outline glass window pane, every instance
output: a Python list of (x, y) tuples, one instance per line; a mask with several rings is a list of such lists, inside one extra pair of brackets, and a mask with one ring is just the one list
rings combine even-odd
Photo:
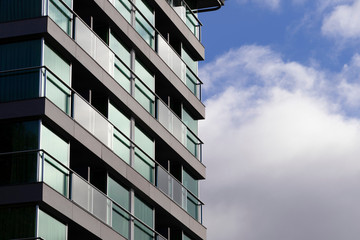
[(43, 149), (46, 151), (58, 161), (62, 163), (63, 165), (68, 166), (69, 166), (69, 144), (43, 125), (41, 127), (41, 149)]
[(150, 114), (154, 114), (154, 109), (155, 97), (153, 93), (155, 88), (155, 84), (154, 75), (148, 71), (140, 61), (136, 60), (135, 63), (135, 74), (140, 78), (142, 82), (136, 79), (135, 84), (136, 88), (135, 91), (135, 97), (136, 99)]
[[(147, 179), (151, 182), (154, 182), (154, 171), (155, 163), (141, 151), (140, 150), (136, 148), (135, 151), (135, 159), (134, 168)], [(155, 149), (155, 145), (154, 140), (153, 140), (146, 135), (143, 131), (136, 126), (135, 129), (135, 143), (148, 155), (153, 159), (154, 159), (155, 153), (154, 154)]]
[(0, 140), (0, 152), (11, 152), (16, 151), (27, 150), (38, 149), (39, 129), (39, 121), (28, 121), (24, 122), (0, 123), (0, 131), (3, 137)]
[(44, 239), (49, 240), (61, 240), (66, 239), (66, 225), (57, 220), (39, 209), (39, 231), (38, 236)]
[(128, 210), (130, 210), (129, 195), (129, 191), (122, 186), (110, 177), (108, 177), (108, 195), (111, 199), (124, 208)]
[[(136, 1), (136, 5), (139, 10), (142, 14), (142, 15), (138, 13), (136, 15), (136, 25), (135, 27), (137, 31), (143, 38), (151, 47), (154, 47), (154, 40), (155, 32), (152, 26), (154, 26), (154, 20), (155, 22), (154, 16), (153, 9), (149, 6), (142, 0), (138, 0), (140, 1)], [(144, 14), (145, 18), (142, 16)]]
[(0, 3), (0, 22), (5, 22), (24, 19), (31, 18), (40, 17), (42, 8), (41, 6), (42, 2), (41, 0), (1, 0)]
[[(71, 34), (71, 27), (72, 13), (65, 7), (63, 3), (62, 3), (58, 0), (49, 0), (49, 15), (57, 25), (61, 28), (69, 35)], [(63, 2), (66, 2), (69, 7), (71, 7), (71, 0), (66, 0)]]
[(131, 14), (130, 9), (131, 11), (131, 5), (129, 1), (130, 0), (115, 0), (115, 6), (116, 8), (125, 19), (130, 23), (131, 21)]
[(128, 239), (129, 237), (129, 224), (130, 218), (128, 214), (116, 205), (113, 205), (112, 218), (112, 228), (123, 236)]
[(198, 133), (198, 120), (196, 120), (193, 118), (192, 117), (185, 109), (183, 109), (182, 114), (182, 120), (186, 125), (186, 126), (190, 128), (192, 132), (197, 135)]
[(184, 169), (183, 172), (183, 185), (195, 195), (198, 196), (198, 181), (187, 173)]
[(20, 207), (4, 207), (0, 208), (0, 239), (9, 239), (26, 238), (35, 237), (36, 215), (36, 210), (35, 206), (24, 206)]
[(141, 200), (136, 196), (135, 197), (134, 203), (135, 205), (135, 216), (138, 218), (150, 227), (153, 228), (153, 209)]

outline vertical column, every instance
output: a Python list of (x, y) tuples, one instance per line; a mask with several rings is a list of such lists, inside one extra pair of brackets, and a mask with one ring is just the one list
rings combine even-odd
[[(135, 215), (135, 208), (134, 203), (135, 205), (135, 197), (134, 190), (132, 189), (130, 189), (130, 211), (132, 215)], [(135, 240), (134, 235), (135, 226), (134, 223), (134, 219), (131, 215), (130, 217), (129, 236), (129, 240)]]

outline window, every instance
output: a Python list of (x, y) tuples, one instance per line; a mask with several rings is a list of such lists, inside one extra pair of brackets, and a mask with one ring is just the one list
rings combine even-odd
[(64, 167), (55, 161), (55, 159), (60, 162), (67, 167), (69, 166), (69, 144), (65, 141), (59, 137), (46, 127), (42, 125), (41, 130), (41, 148), (50, 154), (50, 155), (45, 154), (44, 169), (44, 182), (46, 183), (57, 191), (67, 197), (68, 187), (68, 181), (69, 171)]
[(136, 2), (136, 6), (142, 14), (141, 16), (141, 14), (137, 12), (136, 15), (136, 23), (135, 28), (137, 31), (148, 44), (153, 48), (154, 48), (155, 31), (152, 26), (154, 26), (155, 21), (154, 14), (154, 10), (143, 0), (139, 0), (137, 1)]
[[(129, 211), (130, 209), (130, 198), (129, 191), (122, 186), (110, 177), (108, 177), (108, 196), (115, 202), (124, 208)], [(119, 207), (114, 204), (111, 206), (113, 207), (112, 212), (112, 227), (119, 233), (126, 238), (129, 238), (129, 222), (130, 218), (128, 214)]]
[[(0, 74), (0, 102), (14, 101), (19, 100), (39, 97), (39, 80), (40, 74), (38, 69), (32, 70), (20, 71), (2, 74)], [(0, 44), (0, 71), (32, 67), (41, 65), (41, 39), (21, 42), (5, 44)]]
[(135, 99), (152, 115), (156, 114), (155, 113), (154, 109), (155, 97), (153, 93), (155, 88), (155, 84), (154, 75), (148, 71), (140, 61), (136, 59), (135, 64), (135, 74), (143, 81), (141, 82), (138, 80), (135, 81)]
[[(130, 93), (130, 88), (131, 84), (130, 79), (131, 75), (130, 72), (123, 63), (121, 63), (116, 57), (114, 63), (115, 64), (114, 69), (114, 77), (117, 82), (129, 93)], [(131, 59), (130, 56), (130, 52), (112, 32), (110, 35), (109, 47), (116, 55), (118, 57), (128, 66), (130, 66)], [(129, 0), (124, 0), (127, 1)]]
[(67, 239), (66, 230), (66, 225), (57, 220), (39, 209), (38, 215), (39, 217), (38, 221), (39, 223), (38, 237), (40, 237), (47, 240), (65, 240)]
[[(135, 151), (135, 156), (134, 169), (137, 171), (149, 181), (153, 183), (154, 181), (154, 173), (155, 163), (141, 151), (140, 150), (136, 148)], [(152, 158), (154, 158), (155, 152), (155, 142), (149, 137), (139, 128), (136, 125), (135, 130), (135, 143), (148, 155)]]
[(108, 118), (111, 123), (123, 133), (122, 135), (118, 130), (114, 129), (113, 151), (121, 158), (130, 165), (130, 141), (123, 136), (123, 134), (129, 138), (130, 138), (130, 119), (127, 117), (120, 111), (111, 103), (109, 103), (109, 105), (108, 112), (109, 110)]
[[(146, 204), (136, 196), (135, 197), (135, 216), (151, 228), (153, 228), (153, 209)], [(152, 240), (154, 235), (152, 231), (146, 227), (141, 223), (139, 221), (135, 220), (135, 230), (134, 235), (136, 240)]]

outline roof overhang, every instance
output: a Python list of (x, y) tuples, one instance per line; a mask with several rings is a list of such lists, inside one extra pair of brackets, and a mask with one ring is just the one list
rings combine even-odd
[(224, 5), (224, 1), (226, 0), (197, 0), (196, 3), (197, 1), (197, 6), (198, 10), (200, 10), (206, 8), (213, 8), (220, 7)]

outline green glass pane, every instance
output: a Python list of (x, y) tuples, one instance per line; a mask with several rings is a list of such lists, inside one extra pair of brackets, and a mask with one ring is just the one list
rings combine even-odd
[(129, 237), (129, 222), (130, 218), (128, 214), (120, 208), (114, 205), (113, 204), (112, 215), (112, 228), (123, 236), (128, 239)]
[(191, 11), (187, 9), (186, 12), (186, 24), (188, 27), (193, 33), (193, 34), (197, 36), (198, 32), (197, 34), (197, 27), (198, 23), (195, 17), (196, 15), (194, 16)]
[(183, 172), (183, 185), (195, 195), (198, 196), (198, 181), (187, 173), (184, 169)]
[(46, 155), (45, 154), (44, 169), (44, 182), (63, 195), (67, 197), (68, 195), (68, 190), (69, 172), (68, 170), (59, 164), (53, 159)]
[(198, 141), (192, 133), (188, 132), (187, 135), (187, 139), (186, 146), (189, 151), (196, 157), (198, 157), (199, 152), (198, 151)]
[(194, 219), (198, 219), (198, 209), (197, 200), (193, 197), (194, 196), (188, 195), (187, 202), (187, 211)]
[(66, 225), (57, 220), (39, 209), (38, 218), (39, 216), (39, 226), (38, 237), (40, 237), (47, 240), (62, 240), (66, 239)]
[(40, 142), (41, 149), (43, 149), (58, 161), (62, 163), (63, 165), (68, 166), (69, 166), (69, 144), (65, 141), (59, 137), (46, 127), (43, 124), (41, 127), (41, 144)]
[(112, 33), (111, 32), (110, 37), (109, 46), (112, 51), (128, 66), (130, 66), (130, 60), (131, 62), (130, 56), (130, 52), (128, 48), (124, 46), (124, 44)]
[(4, 44), (0, 44), (0, 71), (31, 67), (36, 66), (41, 66), (41, 41), (39, 38), (38, 40), (34, 40)]
[[(49, 15), (53, 21), (69, 35), (71, 34), (71, 27), (72, 13), (66, 8), (64, 4), (63, 4), (58, 0), (49, 0)], [(70, 8), (71, 6), (71, 0), (66, 0), (67, 4)]]
[(39, 92), (40, 74), (40, 70), (30, 70), (7, 73), (0, 74), (0, 102), (4, 102), (15, 101), (19, 100), (36, 98), (40, 96)]
[(153, 28), (155, 19), (154, 18), (154, 14), (153, 9), (149, 6), (144, 2), (144, 1), (140, 0), (136, 2), (136, 6), (142, 14), (138, 13), (136, 15), (136, 25), (135, 27), (137, 31), (143, 38), (151, 47), (154, 47), (154, 40), (155, 32)]
[(54, 51), (46, 44), (45, 43), (44, 50), (44, 60), (45, 66), (46, 66), (64, 82), (69, 86), (70, 84), (70, 63), (65, 60), (58, 54)]
[(192, 59), (190, 55), (188, 54), (186, 50), (182, 48), (181, 54), (182, 58), (188, 67), (196, 74), (198, 73), (198, 62)]
[(135, 197), (134, 202), (135, 212), (135, 216), (138, 218), (150, 227), (153, 228), (153, 209), (136, 196)]
[(42, 6), (41, 8), (42, 0), (0, 0), (0, 22), (5, 22), (24, 19), (39, 17), (41, 16), (41, 14)]
[(152, 183), (154, 183), (154, 171), (155, 163), (139, 150), (137, 149), (135, 149), (135, 156), (134, 169), (137, 171), (144, 177), (149, 181)]
[(129, 0), (115, 0), (115, 6), (116, 8), (123, 17), (130, 23), (131, 21), (131, 2), (130, 4)]
[(0, 161), (0, 185), (4, 185), (19, 184), (37, 182), (37, 157), (38, 155), (36, 151), (31, 153), (21, 153), (1, 156)]
[(130, 210), (129, 195), (129, 191), (122, 186), (110, 177), (108, 177), (108, 195), (111, 199), (124, 208), (128, 210)]
[[(154, 176), (153, 178), (155, 163), (151, 160), (154, 159), (155, 153), (155, 144), (153, 140), (149, 137), (140, 129), (136, 126), (135, 129), (135, 143), (150, 157), (148, 157), (140, 150), (136, 148), (135, 151), (135, 157), (134, 168), (142, 175), (151, 182), (154, 182)], [(148, 158), (151, 157), (152, 159)]]
[(134, 238), (137, 240), (150, 240), (154, 239), (154, 235), (153, 231), (152, 231), (146, 227), (141, 223), (139, 221), (135, 220), (134, 223)]
[(191, 91), (194, 95), (198, 96), (198, 81), (197, 79), (192, 72), (187, 69), (186, 74), (186, 84), (187, 86)]
[(184, 234), (182, 234), (182, 240), (191, 240), (191, 238), (190, 238)]
[(182, 111), (182, 120), (185, 124), (186, 126), (190, 128), (192, 132), (197, 135), (198, 133), (198, 120), (196, 120), (193, 118), (192, 117), (184, 108)]
[(0, 142), (0, 152), (9, 152), (27, 150), (38, 149), (39, 133), (39, 121), (29, 121), (27, 122), (23, 122), (1, 123), (0, 126), (0, 132), (2, 135)]
[(138, 102), (146, 109), (147, 109), (149, 113), (153, 115), (154, 113), (154, 107), (155, 97), (153, 93), (155, 88), (155, 83), (154, 76), (150, 71), (146, 69), (142, 63), (138, 60), (136, 58), (135, 65), (135, 74), (140, 78), (142, 82), (136, 79), (135, 84), (136, 87), (135, 92), (135, 97)]
[(108, 110), (108, 118), (111, 123), (117, 128), (126, 136), (130, 138), (130, 119), (126, 116), (111, 103), (109, 103)]
[(35, 206), (24, 206), (20, 207), (4, 207), (0, 208), (0, 239), (9, 239), (28, 238), (35, 237), (36, 215), (36, 210)]

